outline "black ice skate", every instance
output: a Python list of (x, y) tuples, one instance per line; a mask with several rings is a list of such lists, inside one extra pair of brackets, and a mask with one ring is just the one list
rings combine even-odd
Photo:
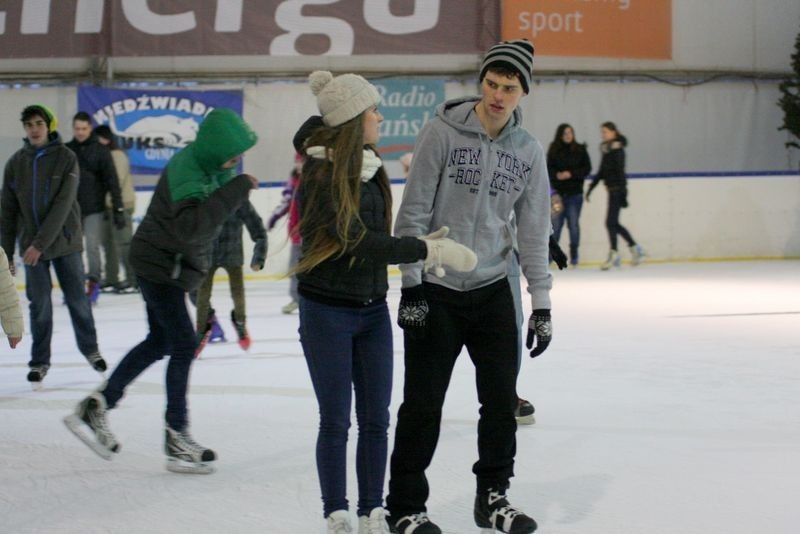
[[(68, 429), (98, 455), (107, 460), (111, 460), (113, 453), (118, 453), (121, 447), (110, 430), (106, 418), (106, 401), (102, 393), (96, 391), (80, 402), (75, 409), (75, 413), (65, 417), (63, 420)], [(84, 425), (88, 426), (95, 439), (87, 434)]]
[(529, 425), (535, 423), (535, 409), (531, 402), (521, 398), (517, 398), (517, 406), (515, 409), (515, 416), (516, 420), (519, 425)]
[(535, 521), (509, 504), (504, 491), (489, 490), (476, 496), (474, 507), (474, 517), (476, 525), (482, 528), (487, 533), (500, 532), (510, 534), (529, 534), (535, 532), (537, 525)]
[(107, 365), (105, 361), (99, 352), (96, 351), (84, 356), (90, 364), (92, 368), (103, 376), (105, 371), (107, 370)]
[(167, 456), (167, 470), (178, 473), (201, 474), (210, 474), (214, 472), (214, 467), (205, 463), (216, 460), (216, 454), (213, 450), (203, 447), (193, 440), (187, 428), (179, 432), (167, 425), (165, 431), (165, 452)]
[(394, 534), (442, 534), (441, 529), (428, 518), (426, 513), (422, 512), (421, 513), (411, 514), (396, 518), (392, 517), (387, 518), (390, 528), (390, 532)]
[(30, 370), (27, 376), (27, 379), (30, 383), (33, 390), (36, 391), (40, 390), (42, 387), (42, 383), (43, 379), (46, 375), (50, 366), (46, 364), (41, 364), (39, 365), (33, 365)]

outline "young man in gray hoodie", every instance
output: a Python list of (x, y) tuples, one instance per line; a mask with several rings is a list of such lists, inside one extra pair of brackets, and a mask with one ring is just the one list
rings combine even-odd
[(450, 237), (477, 252), (478, 264), (474, 272), (424, 272), (421, 263), (402, 265), (402, 295), (397, 323), (404, 329), (405, 361), (404, 399), (398, 414), (387, 501), (392, 531), (401, 534), (437, 534), (442, 531), (427, 517), (425, 504), (430, 490), (424, 471), (430, 465), (438, 439), (444, 398), (456, 359), (465, 345), (476, 370), (477, 394), (481, 405), (478, 429), (478, 461), (472, 466), (478, 482), (473, 514), (477, 526), (514, 534), (535, 532), (536, 521), (510, 506), (505, 494), (514, 471), (518, 325), (506, 272), (513, 243), (516, 237), (522, 270), (528, 280), (533, 310), (526, 342), (533, 358), (544, 351), (551, 340), (550, 301), (551, 276), (548, 270), (548, 243), (551, 230), (549, 185), (545, 154), (539, 142), (523, 128), (519, 100), (530, 91), (534, 47), (526, 40), (496, 44), (485, 56), (480, 69), (481, 96), (446, 101), (419, 135), (396, 225), (397, 236), (422, 236), (442, 226), (450, 227)]

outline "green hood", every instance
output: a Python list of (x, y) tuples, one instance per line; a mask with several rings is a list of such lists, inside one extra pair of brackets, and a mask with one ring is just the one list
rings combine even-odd
[(201, 124), (195, 141), (173, 157), (167, 166), (171, 195), (174, 202), (188, 198), (205, 198), (234, 176), (234, 169), (221, 169), (222, 164), (254, 146), (257, 141), (257, 135), (243, 119), (234, 111), (226, 108), (217, 108), (208, 114)]

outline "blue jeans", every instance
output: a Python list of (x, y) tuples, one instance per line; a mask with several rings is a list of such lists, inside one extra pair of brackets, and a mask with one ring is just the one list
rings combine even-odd
[(562, 196), (562, 200), (564, 207), (561, 213), (553, 215), (552, 219), (553, 229), (553, 236), (557, 243), (560, 238), (563, 225), (566, 219), (569, 232), (569, 237), (570, 263), (577, 266), (579, 259), (578, 250), (580, 242), (580, 234), (579, 219), (582, 208), (583, 198), (583, 194), (575, 194)]
[(54, 269), (65, 299), (71, 319), (78, 347), (82, 354), (87, 355), (98, 350), (96, 331), (90, 304), (85, 292), (85, 278), (83, 262), (80, 251), (50, 260), (40, 260), (35, 266), (25, 265), (26, 279), (26, 294), (29, 301), (30, 319), (33, 342), (29, 366), (50, 364), (53, 325), (51, 263)]
[(143, 278), (138, 278), (141, 294), (145, 302), (149, 326), (149, 332), (145, 340), (132, 349), (119, 363), (111, 375), (103, 392), (109, 409), (114, 407), (124, 394), (125, 388), (137, 378), (148, 367), (165, 356), (170, 356), (166, 374), (167, 407), (165, 418), (170, 427), (178, 431), (184, 430), (188, 423), (187, 404), (186, 400), (190, 368), (193, 361), (197, 342), (194, 328), (185, 303), (186, 293), (177, 286), (156, 283)]
[(349, 509), (346, 494), (346, 451), (350, 421), (352, 391), (355, 390), (358, 439), (356, 454), (356, 469), (358, 484), (358, 515), (368, 515), (373, 508), (382, 506), (387, 454), (387, 434), (392, 384), (393, 350), (391, 322), (386, 302), (377, 303), (364, 308), (352, 308), (328, 305), (310, 300), (301, 295), (299, 300), (300, 338), (319, 407), (320, 422), (316, 448), (316, 460), (322, 495), (323, 511), (326, 518), (332, 511)]
[(98, 283), (101, 277), (102, 267), (100, 248), (103, 230), (103, 212), (83, 216), (82, 222), (88, 266), (88, 279)]

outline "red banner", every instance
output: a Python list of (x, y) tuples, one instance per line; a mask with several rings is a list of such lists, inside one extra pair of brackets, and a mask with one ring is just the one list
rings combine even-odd
[(310, 55), (424, 54), (480, 53), (493, 44), (499, 32), (499, 7), (497, 3), (477, 0), (89, 0), (8, 0), (0, 4), (0, 58), (116, 56), (267, 55), (277, 56)]

